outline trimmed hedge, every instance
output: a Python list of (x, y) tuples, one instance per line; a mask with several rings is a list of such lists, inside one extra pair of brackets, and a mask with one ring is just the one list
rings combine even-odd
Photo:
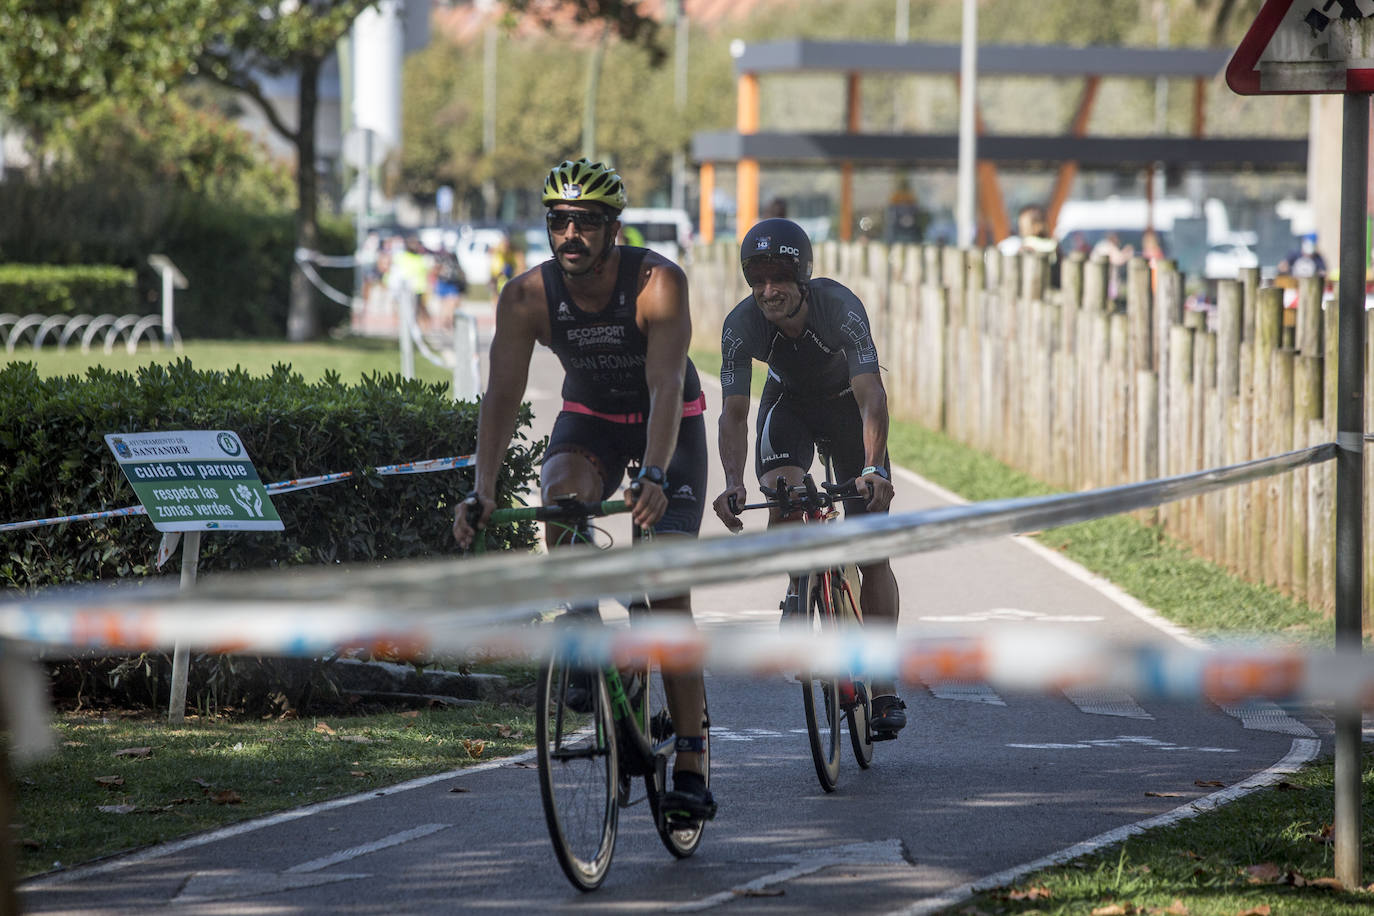
[[(239, 433), (264, 483), (350, 470), (361, 475), (326, 486), (274, 496), (273, 502), (285, 525), (285, 532), (220, 532), (202, 539), (199, 569), (203, 572), (326, 563), (362, 563), (454, 553), (451, 505), (472, 487), (470, 469), (384, 477), (370, 473), (374, 466), (472, 453), (476, 439), (477, 405), (449, 400), (444, 386), (378, 374), (346, 386), (336, 374), (311, 384), (282, 364), (265, 377), (241, 371), (201, 372), (183, 358), (170, 365), (151, 364), (132, 374), (93, 367), (83, 376), (40, 378), (32, 363), (10, 363), (0, 371), (0, 523), (96, 512), (138, 503), (102, 436), (108, 433), (187, 429), (230, 429)], [(152, 563), (160, 537), (146, 516), (129, 516), (7, 532), (0, 567), (0, 588), (32, 592), (50, 585), (158, 575)], [(529, 486), (543, 445), (524, 436), (531, 419), (526, 405), (497, 486), (503, 500)], [(493, 540), (506, 547), (534, 545), (534, 527), (527, 524)], [(160, 574), (177, 575), (176, 563), (168, 563)]]
[[(0, 181), (0, 260), (22, 264), (68, 264), (113, 265), (134, 270), (138, 278), (137, 306), (125, 309), (101, 308), (92, 312), (161, 313), (161, 279), (146, 261), (150, 253), (166, 254), (188, 279), (188, 288), (175, 293), (175, 322), (183, 339), (284, 338), (295, 241), (295, 212), (285, 209), (267, 211), (213, 200), (184, 191), (93, 182), (80, 183)], [(356, 241), (350, 220), (321, 216), (318, 247), (328, 254), (352, 253)], [(348, 309), (317, 293), (316, 304), (322, 330), (347, 323)], [(332, 269), (322, 272), (326, 280), (346, 294), (352, 294), (353, 271)], [(0, 300), (0, 312), (18, 312)]]
[(112, 313), (117, 315), (144, 312), (137, 289), (135, 271), (112, 266), (92, 265), (0, 264), (0, 311), (22, 316), (30, 314), (63, 315)]

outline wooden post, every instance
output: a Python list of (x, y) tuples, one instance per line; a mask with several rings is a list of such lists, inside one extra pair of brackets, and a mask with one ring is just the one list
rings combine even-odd
[[(1292, 572), (1291, 576), (1293, 595), (1315, 607), (1320, 607), (1320, 602), (1310, 593), (1309, 570), (1309, 555), (1311, 547), (1308, 515), (1311, 468), (1302, 468), (1294, 472), (1294, 484), (1291, 547)], [(1303, 353), (1296, 358), (1294, 372), (1293, 443), (1295, 447), (1306, 447), (1317, 443), (1310, 441), (1311, 428), (1319, 422), (1321, 399), (1321, 357)]]

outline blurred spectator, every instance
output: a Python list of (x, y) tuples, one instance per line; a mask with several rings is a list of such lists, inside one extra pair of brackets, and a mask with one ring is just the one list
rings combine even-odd
[(416, 320), (422, 327), (430, 323), (429, 301), (430, 283), (433, 260), (416, 235), (407, 235), (403, 240), (394, 238), (391, 256), (391, 261), (386, 278), (387, 287), (396, 295), (415, 295)]
[(999, 250), (1005, 254), (1032, 253), (1048, 255), (1049, 260), (1049, 273), (1050, 287), (1059, 287), (1060, 268), (1058, 254), (1058, 244), (1050, 234), (1044, 208), (1038, 205), (1032, 204), (1021, 207), (1017, 219), (1018, 234), (1007, 238), (998, 243)]
[(772, 218), (787, 218), (788, 207), (785, 199), (779, 196), (776, 196), (769, 201), (760, 217), (761, 219)]
[(515, 258), (509, 235), (503, 233), (500, 239), (493, 247), (490, 253), (491, 270), (490, 287), (493, 298), (497, 297), (508, 281), (515, 276)]
[(909, 179), (904, 176), (899, 178), (888, 202), (885, 224), (885, 240), (889, 242), (919, 242), (923, 238), (928, 220), (911, 188)]
[(1317, 249), (1317, 238), (1314, 232), (1301, 237), (1298, 248), (1291, 250), (1278, 265), (1277, 270), (1280, 275), (1288, 275), (1296, 278), (1309, 277), (1327, 273), (1327, 266), (1323, 257)]
[(439, 320), (446, 325), (460, 305), (460, 298), (467, 290), (467, 279), (455, 253), (446, 247), (435, 254), (435, 291), (439, 309)]
[(1152, 264), (1165, 258), (1166, 256), (1159, 234), (1152, 228), (1148, 228), (1143, 231), (1141, 239), (1141, 256)]
[(1126, 265), (1135, 254), (1132, 245), (1121, 243), (1119, 235), (1115, 232), (1108, 232), (1093, 248), (1090, 256), (1107, 258), (1108, 264), (1108, 281), (1107, 298), (1113, 301), (1120, 297), (1123, 284)]

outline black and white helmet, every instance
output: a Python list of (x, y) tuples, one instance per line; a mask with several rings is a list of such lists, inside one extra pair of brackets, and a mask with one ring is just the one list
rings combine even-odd
[(756, 223), (745, 235), (741, 244), (740, 259), (746, 282), (750, 282), (748, 268), (751, 262), (762, 259), (791, 263), (798, 285), (805, 285), (811, 276), (813, 260), (812, 246), (806, 231), (795, 222), (784, 218), (769, 218)]

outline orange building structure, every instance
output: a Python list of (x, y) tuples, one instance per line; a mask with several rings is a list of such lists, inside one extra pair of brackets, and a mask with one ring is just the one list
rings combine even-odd
[[(998, 182), (998, 168), (1049, 168), (1057, 173), (1046, 213), (1052, 229), (1080, 168), (1198, 168), (1206, 170), (1306, 170), (1308, 141), (1304, 138), (1206, 137), (1206, 86), (1226, 66), (1229, 51), (1209, 49), (983, 45), (978, 50), (979, 76), (1081, 78), (1082, 89), (1077, 108), (1062, 135), (1011, 135), (991, 133), (978, 117), (977, 174), (980, 222), (991, 227), (996, 242), (1012, 231)], [(716, 234), (713, 200), (718, 167), (732, 164), (736, 172), (736, 225), (748, 227), (758, 220), (760, 171), (767, 166), (819, 166), (839, 170), (838, 235), (847, 242), (853, 233), (853, 178), (856, 167), (954, 167), (958, 158), (958, 135), (862, 133), (860, 129), (860, 86), (864, 74), (947, 74), (957, 81), (960, 68), (958, 44), (788, 40), (746, 45), (736, 59), (737, 113), (735, 130), (698, 132), (692, 139), (691, 158), (698, 165), (700, 198), (699, 236), (709, 242)], [(1192, 85), (1192, 119), (1190, 135), (1091, 136), (1087, 130), (1103, 77), (1189, 79)], [(765, 76), (824, 71), (844, 73), (846, 87), (845, 130), (832, 132), (765, 131), (760, 123), (759, 80)]]

